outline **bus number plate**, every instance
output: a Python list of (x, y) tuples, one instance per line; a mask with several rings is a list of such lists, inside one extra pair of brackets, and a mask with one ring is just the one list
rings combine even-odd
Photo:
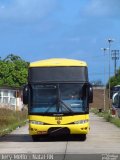
[(62, 120), (62, 117), (60, 116), (56, 117), (55, 116), (55, 120)]

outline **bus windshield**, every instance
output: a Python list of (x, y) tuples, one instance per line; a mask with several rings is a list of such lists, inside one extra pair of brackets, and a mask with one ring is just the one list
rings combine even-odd
[(66, 83), (62, 84), (55, 83), (53, 84), (35, 84), (31, 85), (31, 98), (30, 113), (35, 114), (67, 114), (84, 113), (85, 111), (87, 106), (86, 91), (84, 87), (84, 83), (74, 84), (76, 83), (69, 84), (71, 83), (64, 84)]

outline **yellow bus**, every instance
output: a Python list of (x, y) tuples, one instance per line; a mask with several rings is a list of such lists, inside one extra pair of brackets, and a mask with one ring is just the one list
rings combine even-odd
[(69, 59), (55, 58), (53, 59), (48, 59), (30, 63), (28, 74), (28, 84), (24, 86), (23, 93), (23, 103), (28, 105), (29, 123), (29, 133), (32, 137), (35, 142), (40, 136), (49, 134), (47, 135), (76, 134), (81, 136), (85, 141), (86, 135), (89, 131), (89, 103), (92, 103), (93, 97), (93, 90), (91, 85), (88, 80), (88, 68), (86, 62), (77, 60)]

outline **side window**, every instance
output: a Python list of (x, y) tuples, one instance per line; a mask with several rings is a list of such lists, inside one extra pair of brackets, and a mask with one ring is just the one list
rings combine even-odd
[(114, 98), (114, 99), (113, 103), (116, 104), (118, 104), (118, 93)]

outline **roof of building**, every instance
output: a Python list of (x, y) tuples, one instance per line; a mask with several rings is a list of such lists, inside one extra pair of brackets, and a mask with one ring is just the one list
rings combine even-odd
[(18, 87), (6, 86), (0, 86), (0, 90), (1, 89), (14, 90), (22, 90), (22, 87)]

